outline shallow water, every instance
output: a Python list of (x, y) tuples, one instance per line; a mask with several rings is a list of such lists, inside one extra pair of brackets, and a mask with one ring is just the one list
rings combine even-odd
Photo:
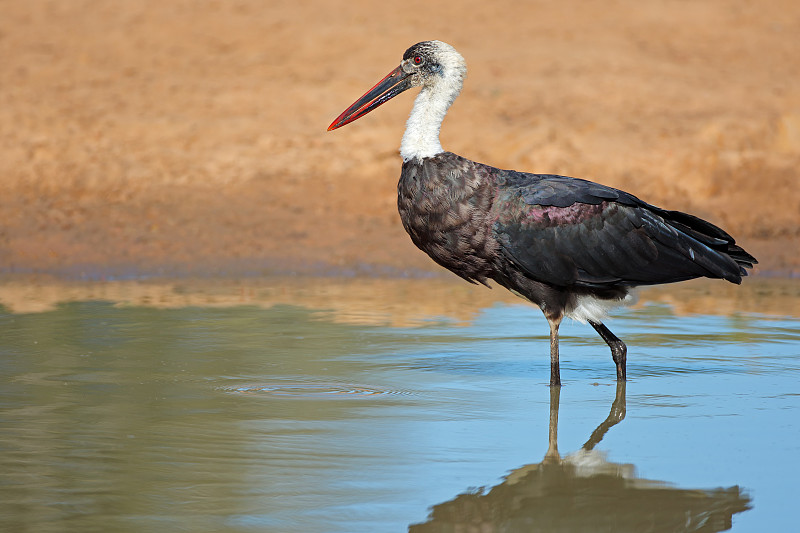
[(637, 308), (620, 311), (608, 326), (629, 345), (628, 386), (616, 387), (609, 351), (590, 327), (572, 323), (562, 326), (562, 390), (556, 395), (548, 388), (547, 326), (539, 311), (493, 291), (434, 280), (268, 280), (257, 282), (74, 284), (7, 282), (0, 286), (0, 531), (77, 531), (308, 532), (597, 531), (724, 531), (794, 531), (800, 445), (800, 328), (796, 312), (800, 282), (754, 281), (731, 294), (724, 284), (696, 284), (677, 291), (647, 291)]

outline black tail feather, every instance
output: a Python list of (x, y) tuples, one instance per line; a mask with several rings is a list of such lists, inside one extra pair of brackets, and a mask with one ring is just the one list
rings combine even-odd
[(717, 276), (737, 284), (741, 282), (741, 277), (748, 275), (747, 269), (752, 269), (758, 262), (756, 258), (737, 245), (733, 237), (717, 226), (698, 217), (678, 211), (671, 211), (656, 209), (669, 225), (707, 247), (710, 253), (701, 254), (692, 258), (696, 262)]

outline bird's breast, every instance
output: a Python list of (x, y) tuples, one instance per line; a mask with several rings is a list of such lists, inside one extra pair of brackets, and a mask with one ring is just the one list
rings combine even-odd
[(404, 163), (398, 187), (398, 208), (403, 225), (415, 244), (435, 261), (460, 276), (471, 281), (485, 282), (494, 248), (490, 223), (487, 219), (493, 197), (490, 174), (481, 166), (458, 156), (446, 152), (433, 157), (421, 160), (415, 159)]

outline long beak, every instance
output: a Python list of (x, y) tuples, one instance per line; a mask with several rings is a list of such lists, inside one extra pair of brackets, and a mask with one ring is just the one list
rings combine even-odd
[(334, 120), (328, 128), (328, 131), (334, 130), (358, 119), (402, 92), (412, 87), (412, 83), (409, 79), (410, 74), (406, 73), (400, 66), (398, 66)]

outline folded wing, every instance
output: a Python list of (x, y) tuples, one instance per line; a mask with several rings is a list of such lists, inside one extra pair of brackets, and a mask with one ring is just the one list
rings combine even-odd
[(736, 244), (733, 238), (715, 225), (683, 212), (664, 210), (648, 204), (625, 192), (584, 180), (552, 175), (529, 174), (502, 170), (498, 180), (498, 193), (493, 206), (493, 231), (504, 255), (534, 279), (559, 286), (601, 287), (615, 285), (642, 285), (673, 282), (700, 277), (722, 278), (738, 284), (756, 260)]

